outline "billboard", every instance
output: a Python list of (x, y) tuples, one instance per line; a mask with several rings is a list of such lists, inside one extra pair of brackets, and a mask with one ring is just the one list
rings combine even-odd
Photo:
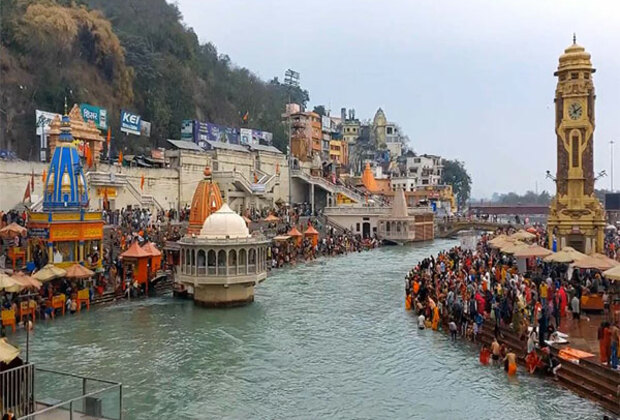
[(196, 122), (194, 126), (194, 142), (198, 143), (201, 141), (216, 141), (234, 144), (239, 144), (239, 134), (236, 129), (218, 125), (216, 124), (205, 122)]
[(92, 121), (98, 129), (103, 130), (108, 130), (107, 117), (107, 110), (93, 105), (81, 103), (80, 106), (80, 111), (84, 121)]
[(131, 113), (125, 110), (121, 110), (121, 126), (120, 130), (125, 133), (132, 134), (139, 136), (141, 133), (141, 118), (139, 115)]
[(253, 140), (252, 139), (252, 130), (247, 128), (241, 128), (240, 131), (240, 144), (246, 145), (251, 144), (252, 144)]
[(193, 137), (194, 129), (194, 125), (195, 121), (193, 120), (184, 120), (182, 121), (181, 130), (181, 139), (184, 140), (194, 140), (194, 135)]
[(48, 134), (51, 121), (57, 116), (61, 119), (61, 115), (56, 113), (39, 110), (35, 110), (36, 124), (36, 134), (40, 136), (44, 133)]
[(264, 131), (258, 130), (252, 130), (252, 137), (254, 141), (253, 144), (270, 145), (272, 144), (273, 136), (271, 132)]
[(612, 211), (620, 211), (620, 193), (606, 193), (605, 196), (605, 210)]
[(142, 120), (141, 123), (141, 129), (140, 131), (142, 136), (149, 137), (150, 137), (151, 131), (151, 122), (146, 121)]
[(321, 116), (322, 130), (325, 131), (329, 131), (331, 128), (331, 121), (330, 117), (326, 116)]

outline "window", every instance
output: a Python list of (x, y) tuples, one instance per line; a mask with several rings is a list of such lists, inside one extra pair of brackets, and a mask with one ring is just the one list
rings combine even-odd
[(360, 223), (356, 223), (356, 231), (359, 232), (360, 230)]
[(576, 133), (571, 136), (572, 158), (572, 166), (575, 168), (579, 166), (579, 135)]
[(387, 127), (387, 134), (391, 134), (389, 135), (393, 134), (393, 128), (391, 127)]
[(571, 73), (571, 79), (576, 80), (574, 79), (578, 79), (578, 73)]

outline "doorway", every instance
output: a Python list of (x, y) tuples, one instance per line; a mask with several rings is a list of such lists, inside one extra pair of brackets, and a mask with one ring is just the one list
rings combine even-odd
[(369, 238), (370, 236), (371, 229), (370, 224), (369, 222), (363, 222), (362, 227), (362, 234), (363, 238)]
[(570, 234), (567, 238), (567, 245), (582, 253), (585, 253), (585, 238), (583, 234)]

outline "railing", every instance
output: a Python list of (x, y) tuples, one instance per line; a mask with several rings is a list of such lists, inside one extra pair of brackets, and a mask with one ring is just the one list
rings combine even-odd
[(340, 193), (353, 199), (359, 203), (362, 203), (365, 199), (363, 194), (359, 191), (357, 191), (352, 188), (341, 185), (335, 184), (321, 177), (310, 175), (298, 169), (293, 169), (291, 172), (293, 176), (298, 177), (308, 182), (313, 183), (319, 185), (323, 188), (331, 193)]
[(8, 410), (12, 410), (16, 416), (22, 416), (31, 413), (34, 409), (34, 365), (29, 364), (0, 372), (0, 390), (1, 402), (0, 407), (2, 413), (6, 413)]

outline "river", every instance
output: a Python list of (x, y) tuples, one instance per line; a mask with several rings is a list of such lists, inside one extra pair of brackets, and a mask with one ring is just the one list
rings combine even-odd
[[(453, 245), (453, 241), (441, 240), (404, 247), (388, 247), (346, 256), (327, 258), (274, 272), (257, 289), (255, 303), (239, 309), (208, 310), (168, 296), (96, 308), (49, 322), (38, 322), (31, 338), (31, 360), (41, 366), (123, 382), (125, 419), (204, 419), (208, 418), (255, 419), (335, 418), (348, 419), (470, 419), (601, 419), (603, 412), (596, 405), (546, 380), (520, 372), (516, 378), (508, 378), (502, 370), (479, 365), (476, 347), (465, 342), (453, 343), (442, 333), (417, 330), (413, 315), (404, 309), (404, 275), (418, 260)], [(24, 346), (25, 336), (21, 330), (14, 339)]]

